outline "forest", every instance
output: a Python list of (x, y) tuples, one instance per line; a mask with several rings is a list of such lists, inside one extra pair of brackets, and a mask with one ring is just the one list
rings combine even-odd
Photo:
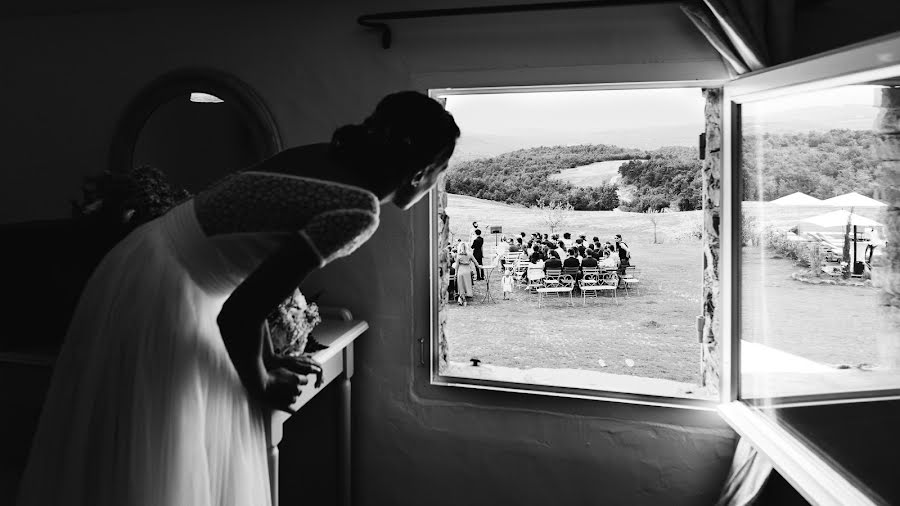
[(588, 187), (577, 187), (566, 181), (552, 180), (548, 177), (563, 170), (602, 161), (637, 158), (647, 156), (643, 150), (623, 148), (611, 145), (596, 144), (589, 145), (537, 147), (519, 150), (492, 157), (465, 161), (450, 167), (446, 179), (446, 190), (451, 193), (465, 195), (512, 204), (532, 206), (540, 199), (547, 201), (568, 202), (577, 210), (610, 210), (619, 206), (617, 186), (612, 184)]
[(758, 200), (769, 201), (799, 191), (820, 199), (824, 199), (854, 191), (872, 197), (875, 186), (875, 165), (874, 147), (877, 136), (874, 132), (865, 130), (832, 129), (827, 131), (816, 131), (788, 134), (744, 135), (742, 145), (742, 179), (744, 200)]
[[(446, 187), (447, 192), (531, 207), (539, 200), (567, 202), (576, 210), (611, 210), (621, 206), (621, 210), (637, 212), (668, 209), (674, 211), (699, 209), (702, 205), (701, 161), (696, 147), (672, 146), (649, 151), (595, 143), (591, 145), (537, 147), (519, 150), (493, 157), (464, 161), (452, 166), (447, 172)], [(870, 131), (835, 129), (800, 133), (770, 133), (744, 136), (742, 146), (742, 179), (744, 200), (770, 200), (799, 191), (823, 199), (853, 191), (872, 197), (874, 186), (875, 164), (873, 150), (876, 134)], [(579, 188), (566, 181), (549, 179), (551, 175), (567, 169), (603, 161), (629, 159), (619, 169), (621, 184), (628, 188), (631, 197), (628, 202), (619, 202), (616, 183)]]
[(701, 164), (696, 147), (673, 146), (659, 148), (648, 152), (646, 160), (632, 160), (622, 165), (619, 169), (623, 184), (631, 186), (633, 198), (627, 203), (623, 203), (622, 209), (627, 211), (642, 212), (649, 210), (659, 211), (667, 208), (676, 211), (684, 211), (702, 208), (702, 191)]

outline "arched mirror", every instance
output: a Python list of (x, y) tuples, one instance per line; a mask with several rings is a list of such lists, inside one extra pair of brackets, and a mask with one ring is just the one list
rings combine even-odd
[(275, 123), (264, 103), (250, 87), (235, 77), (219, 71), (203, 69), (188, 69), (171, 72), (153, 81), (138, 94), (127, 107), (118, 125), (110, 152), (110, 170), (119, 172), (146, 165), (161, 169), (174, 185), (195, 193), (226, 174), (250, 165), (280, 151), (281, 144)]

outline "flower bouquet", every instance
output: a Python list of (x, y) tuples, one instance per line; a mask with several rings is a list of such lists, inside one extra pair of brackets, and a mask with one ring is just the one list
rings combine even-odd
[(273, 348), (276, 354), (284, 356), (298, 356), (302, 354), (317, 351), (316, 346), (320, 349), (325, 348), (310, 337), (310, 333), (321, 321), (317, 304), (313, 302), (309, 304), (299, 289), (295, 289), (294, 293), (284, 301), (268, 316), (267, 320), (269, 325)]

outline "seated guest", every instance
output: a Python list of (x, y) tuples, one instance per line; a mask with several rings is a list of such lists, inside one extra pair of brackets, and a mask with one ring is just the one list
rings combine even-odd
[(557, 243), (557, 247), (553, 250), (557, 252), (559, 257), (562, 258), (566, 255), (566, 249), (564, 244), (561, 240)]
[(522, 251), (522, 247), (520, 246), (520, 242), (514, 241), (511, 237), (509, 240), (508, 252), (520, 252)]
[(509, 250), (509, 245), (507, 241), (501, 236), (501, 238), (497, 245), (495, 252), (495, 258), (498, 259), (501, 266), (501, 271), (505, 264), (505, 257)]
[(609, 245), (604, 252), (604, 258), (599, 264), (600, 269), (614, 269), (618, 270), (620, 263), (619, 256), (615, 250), (614, 246)]
[(598, 261), (594, 255), (597, 254), (592, 250), (588, 255), (587, 253), (585, 257), (581, 262), (581, 266), (582, 270), (588, 268), (598, 268)]
[(577, 247), (578, 253), (578, 255), (582, 258), (583, 258), (587, 255), (585, 255), (586, 248), (584, 244), (582, 244)]
[(540, 262), (542, 266), (543, 264), (544, 258), (542, 254), (539, 250), (534, 250), (531, 254), (529, 259), (532, 264), (536, 264)]
[(563, 248), (567, 248), (571, 242), (571, 234), (568, 232), (564, 232), (562, 241), (564, 244)]
[(563, 266), (562, 262), (555, 250), (550, 251), (551, 257), (544, 262), (544, 270), (545, 274), (548, 269), (556, 269), (561, 270)]
[(568, 251), (568, 256), (563, 262), (563, 267), (571, 267), (580, 268), (580, 262), (577, 258), (577, 250), (574, 248), (570, 248)]

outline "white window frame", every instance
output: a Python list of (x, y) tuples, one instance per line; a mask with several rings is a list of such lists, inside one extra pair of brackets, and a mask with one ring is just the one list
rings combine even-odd
[[(753, 408), (754, 402), (742, 401), (740, 393), (740, 237), (740, 201), (739, 194), (740, 168), (734, 137), (740, 130), (740, 105), (791, 94), (900, 76), (900, 32), (890, 35), (744, 76), (723, 86), (723, 189), (722, 230), (727, 231), (721, 238), (721, 265), (723, 333), (722, 366), (722, 395), (724, 403), (719, 409), (720, 414), (742, 437), (746, 437), (758, 451), (772, 462), (775, 468), (802, 495), (813, 504), (876, 504), (858, 488), (847, 474), (832, 464), (785, 426)], [(767, 403), (768, 407), (879, 401), (900, 399), (900, 390), (874, 391), (774, 399), (775, 404)]]
[[(595, 400), (644, 405), (712, 411), (716, 409), (722, 398), (709, 400), (651, 395), (607, 390), (599, 390), (528, 384), (496, 380), (489, 380), (440, 375), (438, 299), (440, 292), (437, 259), (438, 206), (436, 189), (432, 189), (427, 197), (430, 211), (429, 246), (429, 264), (431, 295), (430, 308), (431, 330), (428, 363), (431, 385), (470, 388)], [(579, 91), (682, 88), (697, 88), (698, 94), (702, 88), (718, 88), (723, 86), (724, 81), (718, 80), (627, 82), (594, 84), (499, 86), (454, 88), (430, 87), (427, 93), (433, 98), (473, 94), (496, 94)], [(702, 263), (698, 257), (698, 269), (702, 269)], [(700, 350), (698, 342), (698, 355)]]

